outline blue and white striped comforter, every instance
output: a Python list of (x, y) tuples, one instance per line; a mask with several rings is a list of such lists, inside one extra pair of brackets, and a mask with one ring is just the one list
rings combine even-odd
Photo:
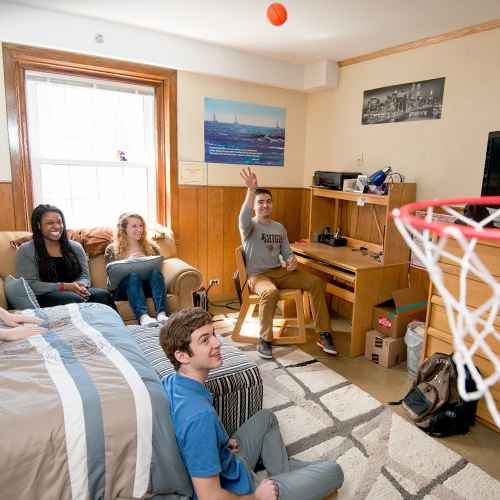
[(183, 499), (192, 495), (192, 488), (175, 441), (168, 400), (156, 373), (115, 311), (101, 304), (72, 304), (23, 312), (45, 318), (49, 332), (13, 342), (0, 341), (0, 499), (22, 498), (39, 500), (141, 498), (156, 494), (170, 498)]

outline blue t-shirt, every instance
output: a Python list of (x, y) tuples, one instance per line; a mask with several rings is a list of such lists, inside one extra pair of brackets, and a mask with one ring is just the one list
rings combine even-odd
[[(213, 397), (206, 387), (195, 380), (173, 373), (161, 381), (169, 398), (175, 434), (182, 458), (191, 477), (209, 477), (219, 473), (222, 488), (239, 495), (254, 493), (250, 478), (246, 469), (242, 462), (235, 458), (228, 446), (229, 438), (221, 421), (212, 404)], [(194, 500), (197, 498), (195, 493)]]

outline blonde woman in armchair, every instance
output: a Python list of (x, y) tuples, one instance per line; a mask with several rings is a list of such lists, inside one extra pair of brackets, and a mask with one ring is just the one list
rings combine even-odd
[[(136, 318), (141, 326), (148, 326), (155, 327), (165, 324), (168, 320), (167, 296), (165, 282), (163, 276), (159, 270), (155, 269), (148, 274), (147, 279), (143, 280), (135, 273), (131, 273), (121, 280), (116, 289), (111, 293), (115, 301), (128, 300)], [(119, 216), (114, 241), (105, 249), (105, 259), (106, 265), (114, 261), (159, 255), (159, 246), (147, 238), (147, 228), (144, 218), (139, 214), (132, 212), (126, 212)], [(157, 315), (156, 319), (149, 317), (146, 301), (146, 296), (152, 297)]]

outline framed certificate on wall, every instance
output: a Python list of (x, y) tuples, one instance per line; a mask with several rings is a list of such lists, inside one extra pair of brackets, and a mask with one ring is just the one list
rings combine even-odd
[(201, 162), (179, 161), (178, 176), (178, 185), (207, 185), (208, 180), (207, 177), (207, 163)]

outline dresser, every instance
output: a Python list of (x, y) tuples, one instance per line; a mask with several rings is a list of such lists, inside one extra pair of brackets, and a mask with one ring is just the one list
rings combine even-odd
[[(423, 361), (436, 352), (450, 354), (454, 352), (452, 336), (444, 301), (435, 286), (431, 284), (429, 295), (429, 304), (427, 316), (423, 350)], [(478, 309), (491, 295), (491, 288), (473, 274), (469, 273), (467, 284), (466, 304), (471, 309)], [(483, 263), (498, 280), (500, 279), (500, 243), (486, 242), (477, 243), (475, 251)], [(460, 275), (461, 267), (447, 259), (441, 259), (440, 266), (443, 272), (444, 284), (454, 297), (458, 298), (460, 291)], [(494, 373), (494, 367), (484, 350), (479, 349), (473, 357), (474, 362), (484, 379)], [(500, 432), (488, 409), (483, 397), (478, 403), (476, 417), (478, 421)], [(487, 344), (500, 360), (500, 341), (490, 334), (487, 338)], [(446, 249), (454, 255), (461, 256), (463, 252), (455, 240), (449, 240)], [(490, 389), (498, 408), (500, 408), (500, 381)], [(497, 316), (494, 323), (497, 331), (500, 331), (500, 316)], [(473, 339), (469, 336), (464, 340), (468, 348), (472, 345)]]

